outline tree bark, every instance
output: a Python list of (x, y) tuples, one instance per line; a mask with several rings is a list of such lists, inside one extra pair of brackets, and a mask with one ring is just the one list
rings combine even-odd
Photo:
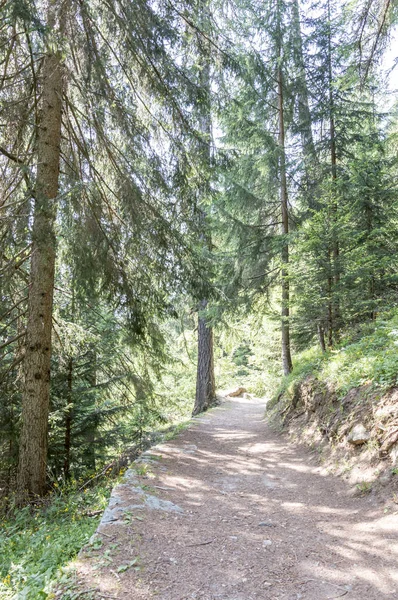
[[(212, 327), (208, 325), (205, 317), (200, 313), (207, 308), (207, 300), (203, 298), (199, 305), (198, 324), (198, 355), (195, 402), (192, 414), (195, 415), (206, 410), (216, 404), (214, 362), (213, 334)], [(201, 161), (205, 170), (210, 170), (211, 156), (211, 139), (212, 129), (211, 125), (210, 86), (210, 49), (208, 40), (202, 37), (200, 41), (199, 59), (201, 63), (200, 84), (205, 96), (205, 100), (199, 108), (199, 126), (201, 135), (200, 148)], [(199, 211), (199, 218), (203, 228), (202, 241), (211, 251), (211, 239), (207, 227), (205, 210), (200, 206)], [(205, 0), (201, 18), (204, 28), (208, 27), (210, 20), (208, 0)], [(210, 191), (210, 175), (206, 173), (202, 193), (205, 197)]]
[[(369, 317), (371, 321), (375, 321), (376, 317), (375, 303), (376, 297), (376, 281), (373, 273), (371, 273), (369, 277), (369, 294), (371, 309), (369, 313)], [(369, 241), (373, 228), (373, 216), (371, 206), (371, 201), (369, 198), (365, 205), (367, 236)]]
[(292, 10), (293, 14), (292, 26), (294, 27), (295, 35), (296, 64), (298, 71), (298, 89), (297, 93), (298, 103), (298, 117), (303, 150), (305, 171), (306, 175), (307, 185), (311, 195), (309, 199), (310, 204), (310, 208), (316, 208), (316, 202), (314, 197), (316, 185), (316, 179), (314, 169), (318, 164), (318, 158), (313, 138), (311, 113), (309, 105), (309, 96), (306, 76), (301, 27), (300, 22), (300, 13), (298, 0), (293, 0)]
[[(215, 387), (214, 362), (213, 339), (213, 333), (212, 328), (207, 325), (206, 319), (199, 314), (198, 319), (198, 353), (197, 370), (196, 391), (195, 404), (192, 414), (195, 415), (206, 410), (215, 404), (216, 400)], [(201, 306), (202, 310), (206, 308), (207, 302), (202, 300)]]
[(337, 231), (337, 212), (338, 208), (337, 197), (337, 158), (336, 139), (335, 116), (335, 110), (333, 88), (332, 46), (331, 17), (330, 0), (328, 3), (328, 21), (329, 25), (328, 36), (328, 75), (329, 97), (329, 118), (330, 140), (330, 154), (332, 181), (332, 203), (331, 207), (333, 227), (332, 231), (333, 235), (332, 249), (333, 263), (333, 283), (332, 298), (333, 310), (334, 336), (338, 338), (338, 331), (340, 319), (340, 304), (337, 294), (340, 281), (340, 267), (339, 263), (340, 247)]
[[(85, 434), (85, 442), (87, 446), (87, 450), (85, 453), (85, 465), (90, 471), (95, 471), (96, 467), (96, 446), (97, 428), (98, 424), (96, 416), (94, 414), (89, 425), (86, 429)], [(88, 374), (88, 379), (90, 387), (93, 389), (97, 386), (97, 352), (94, 346), (91, 351), (92, 363), (90, 372)]]
[(70, 461), (71, 439), (72, 422), (73, 412), (72, 404), (73, 402), (73, 359), (71, 356), (68, 361), (67, 386), (67, 404), (68, 404), (65, 417), (65, 425), (64, 448), (64, 468), (63, 466), (64, 476), (65, 480), (69, 479), (70, 475)]
[(289, 249), (288, 242), (286, 238), (289, 232), (289, 222), (288, 197), (286, 171), (285, 136), (284, 109), (283, 80), (283, 75), (281, 65), (281, 48), (279, 48), (279, 62), (277, 74), (278, 88), (278, 107), (279, 139), (278, 137), (279, 151), (280, 183), (280, 195), (282, 219), (282, 226), (283, 242), (281, 255), (282, 267), (281, 271), (282, 283), (281, 334), (282, 332), (282, 363), (284, 375), (288, 375), (293, 369), (290, 345), (290, 301), (289, 278)]
[(319, 341), (322, 352), (325, 353), (326, 351), (325, 339), (325, 335), (323, 327), (321, 324), (318, 324), (317, 328), (318, 336)]
[(333, 288), (332, 265), (332, 261), (331, 259), (332, 255), (331, 250), (329, 245), (327, 254), (328, 264), (327, 292), (328, 302), (327, 311), (328, 333), (328, 346), (333, 347), (334, 322), (333, 301)]
[[(50, 386), (51, 342), (54, 280), (56, 249), (54, 225), (56, 214), (56, 204), (59, 182), (63, 78), (63, 69), (61, 52), (53, 49), (53, 40), (43, 60), (42, 72), (43, 76), (41, 106), (41, 117), (38, 130), (37, 151), (37, 172), (32, 233), (32, 255), (31, 259), (25, 357), (24, 362), (24, 383), (22, 399), (22, 427), (20, 437), (19, 460), (17, 479), (18, 502), (22, 503), (31, 497), (45, 494), (46, 487), (47, 440)], [(62, 29), (62, 25), (57, 17), (56, 1), (50, 4), (48, 15), (48, 30)]]

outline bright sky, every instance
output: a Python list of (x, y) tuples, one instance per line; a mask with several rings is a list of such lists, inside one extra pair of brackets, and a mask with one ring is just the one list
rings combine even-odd
[[(382, 63), (382, 69), (386, 72), (388, 79), (388, 89), (392, 92), (398, 92), (398, 30), (396, 30), (391, 37), (390, 43), (384, 55)], [(391, 101), (393, 101), (393, 94), (391, 94)]]

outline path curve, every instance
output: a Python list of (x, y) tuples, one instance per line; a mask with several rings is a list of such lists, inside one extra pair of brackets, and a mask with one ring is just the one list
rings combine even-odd
[(335, 477), (323, 475), (313, 454), (292, 444), (271, 430), (263, 419), (264, 403), (237, 398), (194, 420), (194, 424), (175, 439), (145, 453), (134, 469), (127, 471), (125, 482), (114, 490), (110, 505), (99, 527), (97, 540), (82, 553), (77, 565), (78, 579), (82, 590), (91, 590), (85, 598), (116, 598), (120, 600), (255, 600), (328, 600), (343, 597), (347, 600), (398, 599), (398, 514), (383, 513), (384, 505), (373, 497), (353, 497), (346, 482)]

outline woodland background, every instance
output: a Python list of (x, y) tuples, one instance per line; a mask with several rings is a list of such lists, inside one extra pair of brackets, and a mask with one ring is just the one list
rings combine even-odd
[[(26, 589), (26, 596), (45, 590), (59, 564), (74, 552), (92, 526), (88, 523), (59, 534), (63, 541), (59, 561), (55, 549), (37, 584), (28, 584), (29, 559), (20, 557), (25, 537), (15, 543), (14, 534), (39, 532), (33, 521), (57, 522), (60, 506), (81, 509), (86, 481), (118, 469), (158, 433), (215, 404), (218, 390), (239, 382), (255, 395), (273, 397), (303, 374), (321, 372), (342, 392), (367, 382), (386, 390), (397, 383), (398, 280), (397, 97), (394, 87), (396, 59), (387, 69), (384, 57), (393, 40), (398, 4), (389, 0), (319, 0), (153, 1), (103, 0), (0, 0), (0, 501), (7, 516), (4, 526), (8, 538), (3, 582), (4, 594)], [(50, 490), (55, 517), (31, 512), (29, 501), (40, 505)], [(91, 505), (102, 506), (108, 484), (90, 491)]]

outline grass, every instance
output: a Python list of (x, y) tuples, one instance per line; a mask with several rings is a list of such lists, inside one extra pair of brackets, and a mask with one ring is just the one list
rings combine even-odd
[(384, 389), (398, 385), (398, 314), (392, 314), (388, 318), (380, 319), (374, 323), (361, 329), (353, 329), (347, 334), (339, 345), (323, 354), (316, 346), (295, 356), (295, 365), (292, 373), (283, 379), (281, 384), (269, 407), (274, 406), (282, 393), (292, 398), (295, 385), (310, 374), (334, 388), (340, 397), (344, 397), (350, 389), (366, 384), (371, 384), (376, 388)]
[(357, 484), (357, 488), (359, 493), (363, 495), (369, 494), (372, 490), (372, 482), (363, 481), (363, 482)]
[(45, 599), (53, 597), (51, 590), (56, 579), (61, 575), (63, 567), (76, 556), (81, 547), (86, 544), (96, 529), (100, 516), (93, 518), (88, 514), (105, 508), (112, 488), (116, 482), (114, 478), (102, 482), (95, 487), (79, 491), (77, 482), (45, 499), (45, 504), (39, 508), (25, 507), (21, 509), (10, 509), (0, 522), (0, 599), (31, 600)]
[[(30, 600), (49, 599), (54, 597), (52, 591), (56, 581), (63, 577), (63, 570), (89, 540), (97, 528), (100, 516), (90, 517), (89, 515), (106, 507), (112, 489), (117, 483), (124, 471), (117, 476), (110, 475), (98, 480), (95, 484), (81, 490), (82, 481), (75, 481), (62, 487), (55, 487), (53, 493), (44, 499), (42, 506), (35, 508), (28, 506), (21, 509), (11, 507), (0, 519), (0, 600)], [(189, 426), (191, 420), (185, 420), (171, 427), (160, 428), (154, 441), (157, 443), (172, 439)], [(137, 464), (134, 468), (145, 475), (149, 466)]]

